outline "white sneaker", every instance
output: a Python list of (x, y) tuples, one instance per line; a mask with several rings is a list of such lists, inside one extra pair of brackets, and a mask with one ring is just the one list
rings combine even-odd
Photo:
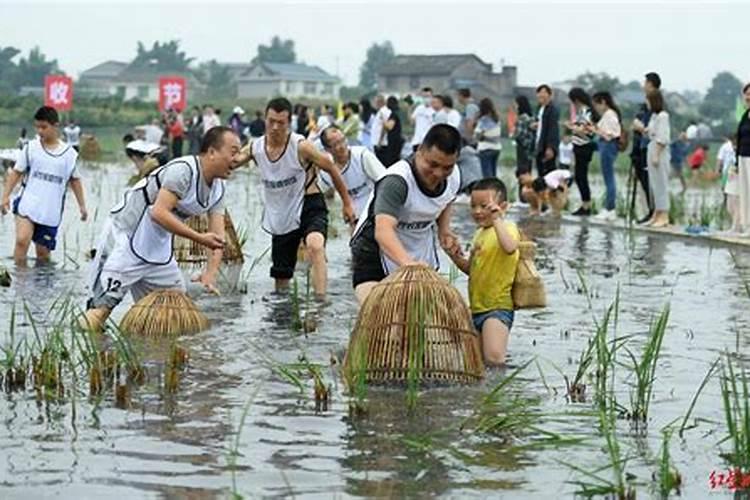
[(617, 220), (617, 215), (615, 210), (609, 210), (603, 209), (593, 218), (596, 220), (606, 222), (611, 222)]

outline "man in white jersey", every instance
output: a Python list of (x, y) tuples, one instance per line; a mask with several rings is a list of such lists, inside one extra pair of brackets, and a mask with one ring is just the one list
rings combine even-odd
[[(331, 154), (336, 165), (339, 169), (350, 196), (354, 205), (355, 223), (361, 217), (375, 183), (386, 173), (386, 169), (373, 153), (363, 146), (348, 146), (347, 138), (337, 126), (332, 125), (322, 131), (320, 136), (321, 142), (327, 152)], [(333, 189), (333, 184), (330, 176), (325, 172), (320, 172), (320, 181), (327, 190)]]
[(430, 127), (433, 125), (433, 121), (435, 110), (432, 106), (432, 89), (429, 87), (424, 87), (421, 92), (422, 102), (416, 106), (411, 115), (410, 120), (414, 125), (414, 133), (411, 144), (415, 153), (421, 143)]
[(81, 129), (73, 120), (69, 120), (67, 125), (64, 127), (65, 141), (78, 152), (80, 152), (80, 141)]
[(416, 263), (424, 263), (436, 269), (440, 266), (437, 251), (438, 240), (443, 248), (450, 252), (457, 251), (458, 240), (450, 229), (451, 205), (461, 187), (460, 170), (455, 166), (460, 151), (461, 139), (457, 129), (447, 124), (436, 124), (429, 130), (413, 159), (403, 160), (391, 166), (377, 184), (351, 241), (353, 272), (353, 284), (358, 302), (362, 304), (376, 284), (401, 266)]
[[(153, 171), (125, 192), (123, 200), (112, 209), (96, 251), (91, 271), (90, 292), (85, 318), (88, 328), (99, 331), (113, 310), (130, 291), (136, 301), (154, 290), (163, 289), (184, 289), (182, 275), (173, 255), (173, 236), (178, 235), (191, 240), (211, 250), (206, 269), (196, 280), (209, 291), (216, 292), (215, 283), (223, 252), (224, 240), (224, 205), (225, 181), (240, 164), (240, 139), (231, 128), (219, 126), (208, 131), (203, 137), (199, 155), (179, 157)], [(208, 233), (199, 233), (184, 223), (189, 217), (208, 213)]]
[(34, 115), (34, 123), (38, 136), (24, 147), (14, 167), (8, 172), (0, 210), (4, 216), (11, 208), (10, 196), (17, 184), (22, 181), (22, 189), (13, 202), (12, 210), (16, 217), (16, 240), (14, 255), (17, 265), (25, 266), (30, 242), (34, 242), (38, 262), (45, 262), (49, 260), (50, 252), (55, 249), (57, 232), (62, 219), (67, 187), (71, 187), (79, 207), (81, 220), (85, 221), (87, 217), (83, 188), (76, 166), (78, 154), (72, 147), (60, 140), (58, 127), (59, 119), (58, 114), (54, 108), (43, 106)]
[(240, 161), (244, 162), (253, 159), (259, 170), (263, 187), (262, 191), (264, 206), (262, 228), (272, 235), (272, 264), (270, 275), (274, 278), (277, 291), (286, 290), (295, 270), (300, 241), (304, 242), (311, 268), (313, 289), (318, 298), (325, 297), (327, 285), (327, 267), (325, 249), (328, 220), (326, 204), (317, 182), (317, 168), (327, 172), (343, 203), (343, 219), (352, 224), (355, 218), (353, 205), (342, 177), (329, 155), (317, 149), (314, 144), (300, 135), (289, 131), (292, 113), (291, 103), (285, 97), (270, 100), (266, 108), (266, 131), (263, 136), (252, 141)]

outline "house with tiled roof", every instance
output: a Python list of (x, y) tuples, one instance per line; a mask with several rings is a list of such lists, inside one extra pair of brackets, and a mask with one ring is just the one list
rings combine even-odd
[(244, 98), (270, 98), (276, 96), (284, 96), (290, 98), (296, 98), (305, 97), (309, 98), (332, 99), (338, 98), (341, 85), (340, 79), (328, 73), (317, 66), (300, 63), (280, 63), (260, 62), (253, 65), (244, 73), (236, 78), (237, 97)]
[(148, 67), (134, 67), (128, 63), (110, 60), (83, 71), (79, 77), (76, 92), (80, 90), (89, 95), (100, 96), (120, 96), (126, 101), (136, 99), (146, 102), (157, 102), (159, 97), (158, 88), (158, 79), (163, 76), (182, 76), (186, 78), (188, 95), (202, 88), (202, 84), (190, 73), (163, 71)]
[(528, 89), (517, 87), (517, 67), (503, 64), (500, 72), (495, 72), (492, 64), (485, 62), (475, 54), (465, 53), (466, 54), (410, 55), (397, 55), (391, 62), (380, 67), (377, 71), (377, 83), (378, 91), (385, 94), (402, 96), (408, 94), (414, 94), (424, 87), (430, 87), (437, 93), (452, 93), (461, 88), (470, 88), (475, 98), (492, 97), (498, 106), (505, 106), (511, 103), (517, 92), (527, 93)]

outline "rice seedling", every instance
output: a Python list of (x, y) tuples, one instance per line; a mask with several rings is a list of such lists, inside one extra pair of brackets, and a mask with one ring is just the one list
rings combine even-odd
[(669, 223), (677, 225), (683, 223), (685, 218), (685, 203), (684, 196), (670, 193), (669, 218)]
[(189, 357), (187, 350), (175, 343), (173, 343), (170, 349), (169, 355), (164, 367), (164, 389), (166, 393), (173, 394), (178, 391), (181, 375), (185, 368)]
[(240, 455), (239, 449), (240, 445), (241, 437), (249, 411), (260, 389), (260, 386), (258, 386), (245, 404), (242, 411), (232, 446), (228, 454), (228, 466), (231, 472), (232, 487), (232, 491), (231, 495), (233, 500), (239, 500), (243, 498), (238, 492), (236, 480), (237, 459)]
[(651, 478), (657, 483), (658, 491), (662, 498), (668, 497), (673, 490), (679, 497), (682, 483), (682, 476), (672, 463), (669, 448), (669, 444), (672, 433), (672, 429), (665, 429), (663, 432), (663, 437), (658, 465), (658, 470)]
[(128, 333), (148, 337), (174, 336), (183, 334), (196, 333), (206, 330), (209, 326), (209, 321), (184, 292), (173, 290), (160, 290), (151, 293), (144, 297), (131, 307), (122, 319), (120, 329)]
[(28, 356), (24, 359), (24, 353), (28, 350), (26, 342), (23, 340), (15, 341), (16, 313), (15, 302), (11, 307), (11, 311), (9, 327), (9, 344), (1, 348), (4, 356), (0, 364), (3, 372), (2, 377), (2, 385), (6, 392), (11, 392), (20, 391), (25, 389), (28, 366), (27, 360)]
[(500, 381), (490, 392), (481, 399), (471, 415), (462, 422), (459, 428), (463, 430), (470, 427), (476, 432), (500, 437), (507, 441), (514, 440), (527, 433), (540, 430), (536, 427), (538, 416), (532, 409), (539, 403), (538, 399), (525, 396), (519, 391), (513, 391), (510, 386), (518, 377), (536, 358), (533, 358), (514, 370)]
[(653, 392), (656, 370), (667, 325), (669, 320), (670, 308), (668, 303), (654, 322), (650, 322), (649, 335), (639, 361), (628, 347), (624, 348), (632, 361), (632, 372), (635, 377), (635, 383), (630, 395), (630, 409), (626, 411), (625, 416), (634, 423), (637, 428), (641, 423), (645, 427), (647, 423), (648, 412)]
[(575, 375), (571, 381), (565, 376), (567, 396), (571, 402), (581, 403), (586, 401), (586, 392), (587, 386), (585, 381), (591, 367), (596, 361), (596, 381), (599, 395), (606, 392), (605, 384), (608, 367), (612, 360), (616, 344), (613, 343), (612, 347), (607, 347), (607, 334), (612, 314), (619, 303), (619, 290), (617, 298), (607, 309), (601, 322), (594, 320), (596, 330), (593, 338), (589, 340), (587, 346), (580, 354)]
[(724, 417), (727, 436), (718, 443), (729, 442), (732, 450), (721, 455), (729, 464), (745, 474), (750, 473), (750, 391), (748, 387), (748, 381), (746, 369), (731, 358), (730, 353), (726, 353), (719, 381), (720, 385)]
[(686, 413), (682, 420), (682, 422), (678, 431), (678, 435), (682, 438), (685, 430), (698, 426), (694, 422), (692, 426), (688, 427), (688, 422), (697, 402), (699, 396), (716, 369), (719, 365), (721, 358), (719, 357), (712, 364), (707, 372), (693, 397)]
[[(576, 494), (586, 497), (601, 496), (608, 495), (619, 500), (635, 500), (636, 496), (635, 485), (631, 482), (635, 477), (626, 472), (625, 467), (629, 458), (623, 456), (620, 444), (617, 438), (615, 405), (614, 401), (609, 401), (605, 398), (601, 398), (597, 404), (600, 431), (605, 441), (605, 451), (607, 455), (607, 464), (590, 471), (566, 462), (561, 464), (581, 474), (586, 479), (578, 479), (570, 482), (578, 487)], [(611, 469), (611, 478), (608, 478), (601, 473)]]

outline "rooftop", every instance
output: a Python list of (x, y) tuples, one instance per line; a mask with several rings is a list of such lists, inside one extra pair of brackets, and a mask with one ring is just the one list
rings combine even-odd
[(255, 80), (263, 77), (247, 76), (250, 71), (259, 65), (263, 67), (270, 76), (281, 79), (302, 80), (306, 80), (335, 83), (339, 81), (338, 77), (329, 74), (317, 66), (313, 66), (302, 63), (276, 63), (263, 62), (253, 65), (245, 74), (237, 79), (241, 81)]
[(491, 71), (492, 65), (483, 61), (479, 57), (474, 54), (464, 53), (466, 54), (446, 54), (428, 55), (408, 54), (398, 55), (388, 64), (381, 66), (378, 71), (378, 74), (384, 76), (410, 74), (408, 75), (449, 74), (459, 66), (472, 59), (477, 61)]

